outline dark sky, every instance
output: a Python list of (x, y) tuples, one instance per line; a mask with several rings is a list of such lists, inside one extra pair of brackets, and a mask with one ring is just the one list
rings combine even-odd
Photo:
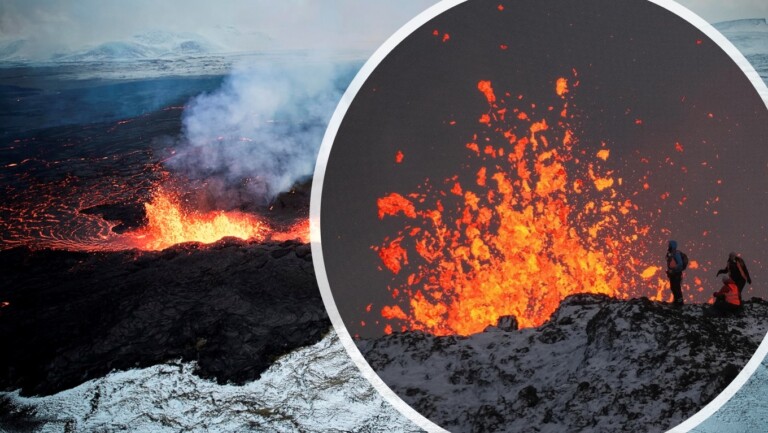
[[(352, 335), (376, 335), (383, 330), (373, 322), (382, 306), (394, 303), (386, 288), (393, 280), (371, 248), (402, 228), (402, 220), (377, 217), (376, 199), (392, 192), (407, 194), (428, 180), (436, 185), (468, 165), (466, 144), (478, 129), (477, 114), (488, 110), (488, 103), (477, 89), (478, 80), (491, 80), (497, 93), (507, 90), (543, 106), (557, 103), (552, 91), (557, 77), (571, 77), (576, 69), (580, 85), (574, 92), (572, 108), (580, 113), (580, 147), (596, 152), (603, 141), (612, 152), (609, 164), (623, 178), (626, 192), (639, 207), (636, 216), (651, 228), (644, 241), (649, 249), (637, 252), (653, 265), (661, 264), (667, 240), (674, 237), (701, 268), (687, 271), (686, 283), (698, 277), (706, 289), (696, 300), (702, 303), (717, 287), (714, 277), (732, 249), (743, 253), (755, 281), (753, 295), (768, 296), (762, 270), (768, 252), (764, 216), (768, 210), (766, 182), (768, 122), (765, 106), (752, 85), (724, 51), (686, 21), (649, 2), (526, 0), (511, 2), (496, 2), (470, 1), (450, 9), (415, 31), (386, 57), (367, 80), (349, 108), (333, 144), (325, 175), (321, 205), (321, 234), (326, 271), (338, 308)], [(402, 164), (393, 162), (397, 150), (405, 154)], [(685, 151), (675, 151), (675, 143), (681, 143)], [(373, 304), (373, 313), (365, 313), (367, 304)], [(648, 181), (648, 191), (639, 186)]]

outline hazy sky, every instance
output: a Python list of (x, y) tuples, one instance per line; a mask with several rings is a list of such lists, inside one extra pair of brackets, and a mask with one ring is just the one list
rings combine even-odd
[(206, 0), (175, 0), (158, 2), (150, 0), (133, 0), (129, 2), (90, 0), (71, 1), (57, 0), (13, 0), (0, 2), (0, 41), (26, 39), (41, 53), (80, 48), (114, 40), (125, 40), (133, 35), (151, 30), (198, 33), (233, 50), (316, 48), (354, 49), (374, 49), (400, 26), (434, 3), (434, 0), (389, 0), (385, 1), (363, 0), (292, 0), (277, 2), (270, 0), (233, 0), (217, 2)]
[[(92, 46), (109, 41), (124, 40), (136, 34), (151, 30), (198, 33), (226, 49), (233, 50), (324, 48), (374, 50), (391, 34), (410, 19), (436, 2), (432, 0), (293, 0), (277, 2), (270, 0), (230, 0), (218, 2), (207, 0), (173, 0), (158, 2), (151, 0), (134, 0), (127, 2), (92, 0), (5, 0), (0, 3), (0, 42), (25, 38), (30, 54), (42, 55)], [(768, 3), (763, 0), (740, 0), (725, 2), (718, 0), (681, 0), (680, 3), (711, 22), (768, 16)]]

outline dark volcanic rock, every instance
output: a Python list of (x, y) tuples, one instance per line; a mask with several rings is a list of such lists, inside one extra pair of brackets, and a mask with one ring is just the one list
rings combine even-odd
[(81, 213), (95, 215), (100, 215), (104, 220), (112, 222), (117, 222), (118, 224), (111, 228), (114, 233), (122, 233), (139, 228), (147, 224), (146, 212), (143, 203), (116, 203), (114, 204), (104, 204), (80, 210)]
[(713, 399), (734, 379), (754, 353), (768, 329), (768, 303), (756, 298), (746, 302), (743, 316), (726, 318), (708, 318), (703, 315), (703, 305), (686, 305), (681, 309), (646, 299), (619, 300), (601, 295), (575, 295), (565, 299), (549, 321), (537, 328), (501, 331), (498, 326), (489, 326), (485, 332), (465, 337), (450, 336), (438, 337), (418, 332), (398, 333), (358, 342), (361, 352), (381, 378), (406, 402), (439, 425), (457, 432), (502, 431), (563, 432), (665, 431), (690, 417)]
[(72, 387), (113, 370), (148, 366), (174, 359), (197, 360), (199, 375), (223, 382), (240, 383), (257, 378), (278, 357), (296, 348), (317, 342), (330, 327), (316, 284), (308, 246), (298, 243), (258, 244), (228, 239), (212, 245), (182, 244), (160, 252), (131, 251), (108, 253), (91, 253), (44, 250), (33, 252), (22, 247), (0, 252), (0, 301), (9, 303), (0, 312), (0, 388), (10, 390), (21, 388), (23, 394), (49, 394)]

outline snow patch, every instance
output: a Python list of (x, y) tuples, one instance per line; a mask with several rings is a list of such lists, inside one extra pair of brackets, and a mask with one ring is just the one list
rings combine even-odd
[(767, 329), (768, 303), (757, 301), (746, 304), (744, 317), (711, 319), (703, 316), (701, 305), (687, 305), (680, 309), (643, 298), (623, 301), (597, 295), (575, 295), (565, 299), (557, 312), (541, 327), (505, 332), (493, 327), (486, 332), (465, 337), (453, 336), (437, 337), (419, 332), (398, 333), (374, 339), (359, 340), (358, 346), (368, 362), (388, 386), (417, 411), (442, 427), (455, 432), (486, 431), (532, 431), (545, 432), (578, 431), (664, 431), (679, 424), (705, 406), (730, 383), (755, 352)]
[[(12, 407), (4, 425), (0, 418), (0, 428), (10, 432), (30, 427), (37, 431), (48, 433), (76, 431), (98, 431), (211, 432), (267, 431), (273, 432), (420, 431), (381, 398), (348, 358), (333, 330), (317, 344), (296, 351), (281, 358), (257, 380), (243, 386), (220, 385), (193, 375), (195, 363), (173, 362), (148, 368), (117, 372), (48, 397), (22, 397), (16, 392), (0, 393), (0, 408), (6, 400)], [(15, 414), (31, 413), (23, 425), (7, 425)]]

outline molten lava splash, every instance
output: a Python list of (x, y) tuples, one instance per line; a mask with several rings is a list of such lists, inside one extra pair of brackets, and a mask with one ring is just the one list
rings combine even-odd
[(310, 243), (310, 236), (309, 219), (305, 219), (290, 225), (286, 230), (274, 230), (270, 233), (269, 238), (270, 240), (279, 242), (297, 240), (306, 243)]
[(235, 237), (245, 239), (265, 240), (270, 231), (267, 225), (263, 221), (252, 215), (236, 212), (212, 211), (205, 213), (184, 210), (176, 196), (160, 188), (153, 196), (151, 202), (145, 204), (146, 213), (148, 222), (146, 226), (130, 235), (138, 248), (146, 250), (161, 250), (175, 244), (194, 241), (204, 243), (212, 243), (224, 237)]
[[(611, 154), (604, 144), (587, 143), (582, 149), (577, 134), (578, 118), (572, 111), (577, 76), (575, 70), (571, 79), (559, 78), (553, 82), (551, 103), (513, 107), (495, 92), (490, 81), (479, 81), (477, 88), (488, 102), (488, 111), (479, 115), (480, 130), (466, 146), (475, 165), (437, 185), (422, 189), (431, 193), (390, 194), (378, 200), (379, 218), (398, 218), (404, 221), (403, 229), (374, 248), (388, 271), (395, 275), (390, 291), (396, 303), (381, 310), (387, 333), (394, 329), (423, 330), (437, 335), (477, 333), (504, 315), (515, 315), (521, 327), (535, 327), (546, 321), (566, 296), (577, 293), (598, 293), (624, 298), (642, 279), (649, 280), (654, 274), (632, 254), (643, 248), (641, 236), (647, 232), (632, 215), (638, 208), (616, 188), (623, 183), (607, 166)], [(535, 112), (538, 106), (549, 107), (541, 113)], [(517, 96), (514, 103), (521, 103), (523, 96)]]

